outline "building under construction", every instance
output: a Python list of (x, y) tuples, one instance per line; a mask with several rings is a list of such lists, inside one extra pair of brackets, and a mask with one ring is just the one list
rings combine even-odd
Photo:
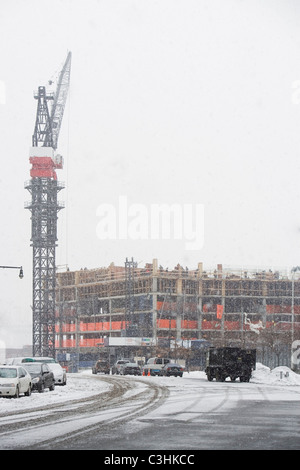
[(74, 353), (82, 363), (96, 358), (104, 345), (125, 344), (135, 344), (144, 350), (143, 355), (155, 354), (159, 348), (169, 348), (170, 354), (174, 348), (190, 350), (205, 345), (218, 345), (256, 347), (262, 355), (266, 351), (270, 351), (279, 357), (285, 349), (290, 357), (290, 348), (293, 341), (300, 338), (300, 282), (299, 273), (264, 270), (253, 271), (225, 269), (220, 264), (213, 270), (205, 270), (201, 262), (194, 271), (178, 265), (172, 269), (165, 268), (159, 265), (156, 259), (142, 267), (138, 267), (135, 261), (126, 259), (124, 266), (116, 266), (112, 263), (109, 267), (89, 270), (85, 269), (57, 273), (56, 298), (56, 339), (55, 346), (58, 354)]

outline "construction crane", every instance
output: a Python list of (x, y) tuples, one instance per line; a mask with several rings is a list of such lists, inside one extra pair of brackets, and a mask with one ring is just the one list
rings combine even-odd
[[(24, 206), (31, 211), (32, 228), (31, 233), (31, 239), (33, 250), (33, 298), (32, 302), (33, 322), (33, 356), (40, 356), (55, 357), (55, 299), (56, 277), (55, 252), (57, 237), (57, 224), (58, 212), (63, 208), (63, 204), (58, 202), (57, 197), (59, 191), (65, 186), (57, 181), (56, 169), (63, 169), (63, 158), (59, 155), (55, 155), (70, 82), (71, 58), (71, 52), (69, 52), (59, 76), (55, 93), (47, 93), (45, 86), (39, 86), (38, 91), (33, 97), (38, 100), (36, 118), (29, 159), (32, 166), (30, 172), (31, 180), (24, 185), (31, 195), (31, 201)], [(52, 103), (51, 110), (48, 106), (48, 101)]]

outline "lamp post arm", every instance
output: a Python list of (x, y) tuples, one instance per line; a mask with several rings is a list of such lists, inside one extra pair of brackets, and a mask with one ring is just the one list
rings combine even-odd
[(23, 270), (22, 266), (0, 266), (0, 268), (7, 269), (18, 269), (20, 270), (19, 274), (19, 278), (22, 279), (24, 276)]

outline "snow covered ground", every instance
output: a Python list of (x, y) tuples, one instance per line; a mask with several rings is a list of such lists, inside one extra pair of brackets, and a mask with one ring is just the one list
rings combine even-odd
[(0, 397), (0, 414), (7, 412), (23, 411), (31, 408), (44, 407), (51, 405), (64, 403), (66, 401), (84, 399), (100, 393), (104, 393), (111, 387), (106, 382), (91, 380), (92, 373), (89, 371), (84, 371), (78, 374), (68, 374), (66, 386), (55, 386), (55, 391), (49, 391), (49, 389), (45, 389), (44, 393), (32, 392), (31, 397), (26, 397), (22, 394), (19, 399)]
[[(268, 367), (260, 363), (256, 363), (256, 369), (252, 373), (252, 377), (250, 382), (255, 383), (259, 383), (269, 385), (280, 385), (284, 386), (293, 385), (300, 385), (300, 375), (295, 373), (289, 368), (285, 366), (280, 366), (273, 369), (272, 370)], [(196, 372), (184, 373), (184, 377), (197, 377), (206, 379), (206, 375), (205, 372), (195, 371)]]
[[(217, 445), (221, 448), (249, 448), (253, 445), (259, 448), (300, 448), (300, 436), (298, 422), (300, 414), (297, 410), (300, 397), (300, 376), (283, 365), (272, 370), (258, 363), (249, 383), (208, 381), (204, 371), (185, 372), (182, 377), (144, 377), (93, 375), (90, 369), (76, 374), (67, 374), (67, 386), (56, 386), (54, 392), (46, 389), (44, 393), (33, 392), (29, 398), (21, 395), (20, 399), (0, 397), (0, 449), (46, 448), (55, 449), (150, 449), (210, 448)], [(253, 444), (252, 437), (258, 433), (260, 437)]]
[[(30, 397), (21, 396), (19, 399), (0, 397), (0, 415), (9, 412), (15, 412), (32, 408), (43, 407), (47, 408), (51, 405), (57, 404), (61, 404), (67, 401), (84, 399), (100, 393), (104, 393), (110, 389), (110, 384), (102, 380), (91, 380), (96, 377), (93, 376), (91, 370), (84, 370), (77, 374), (68, 374), (67, 386), (56, 386), (54, 391), (50, 392), (47, 388), (43, 394), (34, 391)], [(255, 372), (253, 371), (250, 383), (283, 386), (300, 386), (300, 376), (287, 367), (283, 366), (279, 366), (272, 370), (264, 365), (257, 363)], [(158, 385), (165, 385), (173, 390), (176, 387), (182, 388), (182, 384), (180, 378), (172, 377), (151, 377)], [(195, 371), (191, 372), (184, 372), (183, 379), (194, 379), (207, 380), (205, 372), (201, 371)], [(129, 390), (127, 394), (134, 393), (134, 390)], [(144, 379), (149, 381), (149, 378)]]
[(270, 368), (259, 363), (256, 365), (256, 369), (257, 370), (253, 371), (251, 382), (273, 385), (281, 385), (283, 386), (296, 385), (300, 386), (300, 375), (295, 373), (289, 368), (285, 366), (279, 366), (271, 370)]

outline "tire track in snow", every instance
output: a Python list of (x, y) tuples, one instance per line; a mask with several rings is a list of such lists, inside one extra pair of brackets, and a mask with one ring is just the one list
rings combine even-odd
[(167, 388), (151, 383), (146, 383), (140, 380), (131, 378), (97, 377), (98, 380), (103, 380), (113, 386), (109, 391), (83, 400), (71, 400), (64, 404), (52, 406), (46, 410), (37, 409), (11, 416), (5, 419), (11, 419), (0, 432), (0, 449), (6, 449), (54, 448), (58, 443), (81, 435), (87, 432), (126, 422), (156, 408), (165, 400), (169, 393)]

